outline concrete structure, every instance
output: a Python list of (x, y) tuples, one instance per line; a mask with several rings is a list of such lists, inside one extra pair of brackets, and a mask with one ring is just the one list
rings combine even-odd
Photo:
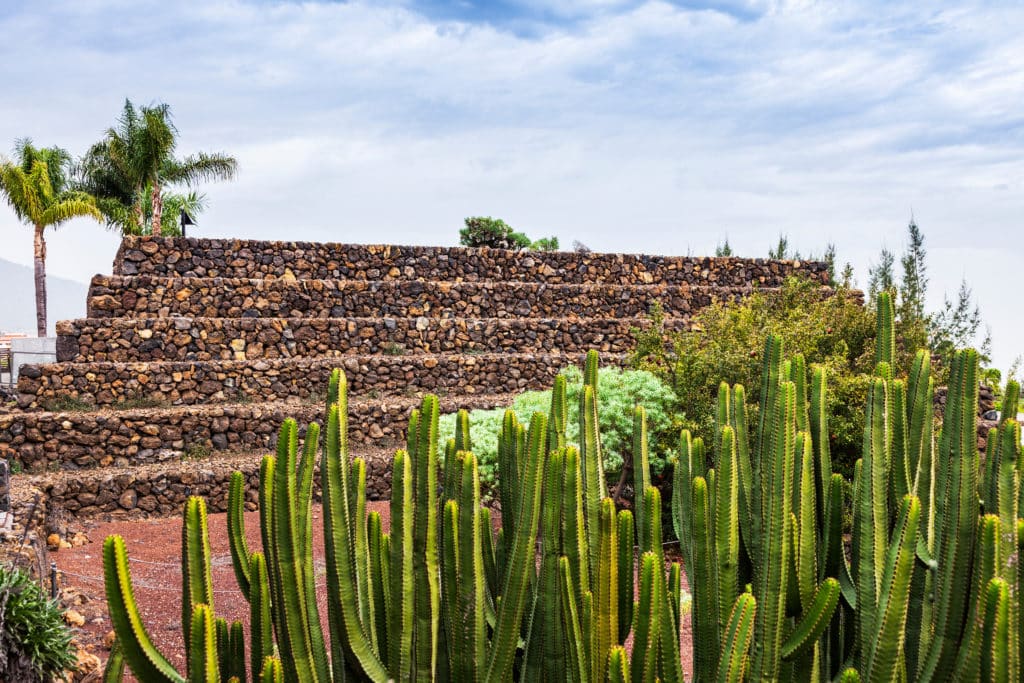
[(38, 365), (57, 362), (57, 337), (26, 337), (11, 339), (12, 365), (12, 384), (16, 384), (18, 380), (20, 367), (24, 365)]

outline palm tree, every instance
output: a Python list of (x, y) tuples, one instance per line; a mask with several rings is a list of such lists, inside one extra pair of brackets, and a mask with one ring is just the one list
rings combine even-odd
[(103, 140), (93, 145), (79, 164), (79, 174), (82, 188), (96, 195), (109, 225), (120, 228), (124, 234), (162, 234), (163, 190), (165, 185), (185, 184), (191, 186), (202, 181), (232, 179), (237, 171), (237, 161), (228, 155), (217, 153), (200, 153), (180, 159), (173, 157), (179, 131), (172, 123), (169, 105), (162, 103), (137, 108), (128, 99), (116, 126), (108, 130)]
[(70, 190), (67, 179), (71, 164), (71, 158), (67, 151), (57, 147), (35, 148), (28, 138), (16, 142), (15, 161), (0, 159), (0, 187), (18, 218), (34, 228), (34, 271), (37, 325), (37, 332), (40, 337), (47, 335), (45, 260), (46, 256), (45, 229), (79, 216), (90, 216), (98, 220), (103, 220), (92, 196), (83, 192)]

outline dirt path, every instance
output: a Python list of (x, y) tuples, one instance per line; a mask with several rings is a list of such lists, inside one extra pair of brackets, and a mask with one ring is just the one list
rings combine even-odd
[[(103, 582), (102, 551), (103, 540), (109, 535), (118, 534), (124, 537), (129, 556), (135, 595), (143, 620), (155, 645), (180, 670), (184, 670), (184, 656), (181, 626), (181, 570), (180, 565), (181, 517), (149, 520), (99, 523), (88, 531), (90, 543), (81, 547), (61, 550), (53, 555), (65, 586), (73, 588), (83, 596), (85, 603), (76, 607), (87, 619), (82, 629), (81, 641), (94, 645), (94, 652), (105, 659), (107, 651), (103, 643), (112, 626), (106, 611)], [(226, 514), (210, 514), (209, 519), (215, 609), (218, 616), (241, 620), (248, 631), (249, 618), (248, 605), (236, 585), (227, 539)], [(326, 590), (324, 586), (323, 543), (321, 508), (315, 505), (313, 512), (314, 552), (318, 582), (318, 604), (326, 631)], [(690, 618), (687, 614), (682, 621), (681, 646), (684, 670), (688, 677), (692, 669)], [(250, 550), (260, 549), (259, 512), (246, 513), (246, 533)], [(389, 527), (388, 502), (371, 502), (367, 508), (381, 513), (386, 531)]]

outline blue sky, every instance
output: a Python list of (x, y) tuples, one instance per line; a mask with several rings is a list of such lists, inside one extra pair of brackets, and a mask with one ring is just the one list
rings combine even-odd
[[(1024, 200), (1024, 6), (1016, 2), (965, 3), (757, 1), (707, 2), (412, 2), (369, 3), (241, 1), (60, 0), (0, 5), (0, 58), (6, 66), (0, 97), (0, 149), (24, 135), (80, 153), (112, 123), (124, 100), (170, 102), (181, 133), (181, 151), (226, 150), (238, 157), (242, 171), (234, 183), (206, 187), (211, 203), (198, 234), (342, 241), (453, 244), (463, 216), (497, 215), (527, 233), (583, 241), (595, 250), (709, 254), (726, 236), (740, 255), (763, 256), (782, 232), (806, 255), (835, 242), (841, 258), (855, 264), (860, 284), (882, 245), (900, 251), (911, 210), (924, 231), (930, 256), (932, 305), (967, 277), (994, 332), (996, 362), (1005, 368), (1024, 349), (1018, 299)], [(109, 269), (117, 238), (78, 221), (51, 235), (50, 272), (82, 280)], [(30, 263), (31, 236), (4, 206), (0, 211), (3, 258)]]

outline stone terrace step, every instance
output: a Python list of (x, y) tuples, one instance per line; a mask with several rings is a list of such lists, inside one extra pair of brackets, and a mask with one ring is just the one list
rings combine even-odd
[[(140, 320), (124, 319), (87, 319), (57, 322), (57, 361), (62, 362), (123, 362), (173, 360), (251, 360), (296, 357), (317, 357), (356, 354), (448, 353), (453, 352), (577, 353), (590, 349), (615, 353), (627, 352), (633, 344), (630, 328), (649, 326), (649, 319), (599, 319), (577, 318), (543, 319), (442, 319), (422, 317), (418, 318), (281, 319), (277, 318), (184, 318)], [(665, 320), (667, 329), (685, 329), (686, 319), (673, 318)]]
[(421, 279), (439, 281), (481, 280), (562, 283), (648, 284), (706, 284), (741, 286), (753, 283), (776, 287), (791, 273), (804, 272), (826, 283), (826, 264), (819, 262), (774, 261), (761, 259), (690, 257), (559, 252), (522, 252), (494, 249), (482, 249), (243, 240), (147, 237), (125, 237), (114, 261), (114, 274), (213, 277), (274, 277), (324, 279)]
[[(22, 366), (17, 389), (21, 408), (28, 410), (49, 409), (62, 398), (100, 407), (113, 407), (139, 401), (180, 405), (234, 401), (277, 401), (291, 398), (304, 399), (320, 396), (334, 367), (344, 367), (352, 395), (406, 396), (410, 392), (477, 394), (515, 392), (549, 387), (557, 373), (568, 365), (582, 363), (582, 354), (412, 354), (405, 356), (367, 355), (309, 359), (295, 358), (277, 360), (114, 363), (59, 363)], [(604, 354), (602, 364), (621, 364), (626, 359), (622, 355)]]
[[(247, 499), (257, 503), (259, 472), (263, 452), (220, 454), (199, 460), (190, 460), (125, 467), (72, 471), (35, 475), (22, 474), (12, 477), (12, 493), (36, 500), (39, 506), (80, 519), (103, 516), (113, 519), (131, 519), (143, 517), (165, 517), (181, 514), (182, 506), (190, 495), (204, 496), (210, 512), (226, 512), (231, 475), (238, 470), (246, 476)], [(370, 483), (370, 472), (382, 469), (367, 462), (368, 490)]]
[[(46, 470), (138, 465), (200, 457), (218, 451), (256, 450), (273, 448), (281, 422), (290, 417), (305, 425), (313, 421), (322, 422), (324, 407), (321, 403), (294, 402), (216, 405), (89, 412), (16, 412), (0, 415), (0, 455), (20, 464), (29, 472), (40, 472)], [(415, 397), (381, 399), (350, 398), (349, 438), (351, 443), (381, 446), (398, 443), (403, 437), (409, 413), (421, 400)], [(488, 394), (475, 396), (442, 397), (439, 404), (443, 413), (454, 412), (459, 409), (490, 408), (510, 405), (515, 396), (508, 394)]]
[[(508, 318), (521, 317), (550, 318), (584, 316), (593, 318), (638, 317), (648, 314), (652, 303), (658, 302), (667, 316), (683, 317), (710, 304), (713, 299), (737, 299), (753, 291), (751, 286), (715, 287), (704, 285), (603, 285), (577, 284), (555, 285), (521, 282), (457, 282), (208, 278), (98, 275), (93, 278), (89, 293), (87, 316), (95, 318), (221, 317), (225, 318), (260, 317), (318, 318), (337, 317), (385, 317)], [(765, 286), (762, 291), (778, 291)]]
[[(260, 463), (265, 451), (216, 454), (204, 459), (116, 468), (105, 468), (54, 473), (43, 475), (15, 475), (12, 479), (12, 495), (31, 500), (38, 495), (37, 504), (44, 509), (69, 512), (79, 519), (102, 515), (115, 519), (147, 517), (152, 516), (163, 517), (180, 514), (184, 503), (191, 494), (204, 497), (210, 512), (226, 512), (231, 475), (235, 471), (241, 471), (246, 477), (246, 498), (250, 503), (257, 504)], [(354, 457), (363, 457), (367, 464), (367, 495), (370, 500), (386, 500), (390, 495), (392, 451), (379, 449), (366, 450), (356, 447), (351, 450)]]

